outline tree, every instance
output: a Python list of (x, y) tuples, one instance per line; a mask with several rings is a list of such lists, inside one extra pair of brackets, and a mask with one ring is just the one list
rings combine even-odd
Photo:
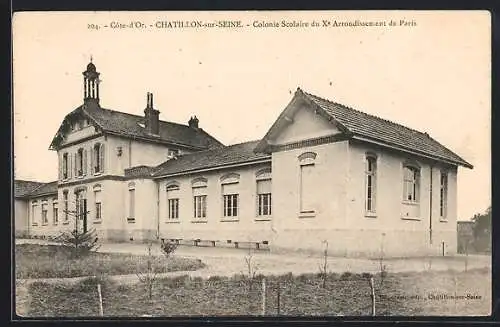
[(95, 228), (87, 231), (81, 230), (78, 227), (78, 221), (82, 214), (88, 215), (89, 211), (67, 210), (62, 211), (72, 217), (73, 217), (75, 223), (74, 228), (71, 232), (63, 232), (56, 238), (64, 245), (71, 249), (71, 254), (74, 258), (78, 258), (82, 256), (88, 255), (91, 251), (97, 251), (99, 247), (97, 234)]
[(491, 218), (491, 206), (489, 206), (485, 213), (481, 214), (475, 214), (472, 220), (474, 222), (473, 226), (474, 246), (476, 251), (491, 251), (491, 225), (492, 227)]

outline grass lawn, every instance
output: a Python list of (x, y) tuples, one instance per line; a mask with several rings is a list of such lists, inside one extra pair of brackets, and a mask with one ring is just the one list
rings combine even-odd
[[(37, 278), (60, 278), (99, 275), (103, 273), (110, 275), (132, 274), (146, 271), (147, 263), (147, 257), (143, 255), (113, 254), (101, 253), (92, 253), (85, 257), (74, 259), (70, 258), (69, 250), (63, 246), (51, 245), (19, 244), (15, 246), (16, 278), (20, 279)], [(154, 264), (158, 272), (181, 271), (190, 271), (202, 268), (205, 265), (199, 260), (178, 257), (174, 257), (169, 258), (163, 257), (154, 257)]]
[[(166, 278), (157, 281), (153, 290), (153, 296), (150, 300), (144, 284), (139, 283), (134, 285), (123, 285), (107, 280), (101, 281), (102, 285), (104, 316), (139, 316), (143, 315), (164, 316), (191, 315), (261, 315), (262, 297), (261, 280), (256, 280), (251, 288), (246, 279), (241, 276), (225, 277), (214, 277), (207, 279), (182, 277)], [(376, 295), (376, 315), (488, 315), (491, 305), (491, 270), (484, 269), (466, 272), (433, 272), (388, 274), (382, 281), (379, 275), (374, 276)], [(266, 276), (266, 315), (273, 315), (293, 315), (327, 315), (354, 316), (371, 314), (371, 303), (369, 281), (366, 275), (345, 273), (341, 275), (331, 273), (323, 289), (321, 277), (317, 274)], [(81, 317), (98, 315), (98, 300), (95, 279), (88, 279), (74, 285), (56, 285), (39, 282), (29, 285), (30, 300), (27, 306), (27, 315), (37, 317)], [(470, 294), (481, 295), (481, 299), (440, 300), (428, 298), (430, 294), (437, 295), (441, 294), (454, 295)]]

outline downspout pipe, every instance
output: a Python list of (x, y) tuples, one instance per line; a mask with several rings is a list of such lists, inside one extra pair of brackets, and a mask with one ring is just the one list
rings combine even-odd
[(155, 181), (155, 183), (157, 190), (156, 212), (156, 219), (157, 225), (156, 238), (159, 239), (160, 237), (160, 210), (159, 212), (160, 204), (160, 183), (159, 181)]

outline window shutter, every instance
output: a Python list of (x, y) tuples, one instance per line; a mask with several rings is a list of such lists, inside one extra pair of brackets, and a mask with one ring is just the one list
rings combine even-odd
[(99, 190), (100, 191), (96, 191), (94, 192), (95, 198), (95, 203), (101, 203), (101, 191)]
[(100, 161), (100, 169), (102, 173), (104, 170), (104, 158), (105, 154), (104, 149), (104, 144), (101, 144), (99, 150), (99, 157), (100, 158), (96, 159)]
[(75, 177), (78, 176), (78, 153), (75, 153), (74, 156), (74, 175)]
[(58, 176), (58, 180), (61, 180), (62, 178), (63, 160), (64, 162), (63, 155), (60, 156), (59, 165)]
[(71, 178), (72, 176), (73, 167), (71, 166), (73, 165), (72, 154), (70, 153), (68, 153), (67, 166), (68, 164), (67, 172), (68, 170), (68, 178)]
[(270, 179), (268, 180), (261, 180), (257, 181), (257, 193), (260, 194), (264, 194), (271, 193), (271, 181)]
[(90, 156), (90, 174), (92, 174), (96, 172), (95, 169), (95, 156), (94, 152), (95, 150), (95, 146), (93, 147), (91, 147)]
[(222, 190), (223, 194), (238, 194), (238, 184), (240, 183), (233, 183), (229, 184), (223, 184), (222, 186)]
[(314, 211), (315, 207), (315, 198), (316, 194), (315, 194), (314, 171), (314, 165), (305, 165), (301, 167), (301, 211)]
[(194, 196), (205, 195), (207, 194), (206, 187), (195, 187), (197, 188), (193, 188), (193, 194)]
[(83, 175), (86, 175), (87, 171), (87, 151), (85, 148), (83, 151), (83, 165), (82, 169)]

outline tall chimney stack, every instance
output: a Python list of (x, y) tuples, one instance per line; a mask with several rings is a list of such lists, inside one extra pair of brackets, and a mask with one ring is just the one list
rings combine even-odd
[(153, 94), (149, 92), (147, 92), (147, 105), (145, 111), (144, 109), (145, 117), (145, 127), (148, 133), (155, 135), (159, 135), (159, 111), (154, 109), (153, 100)]

